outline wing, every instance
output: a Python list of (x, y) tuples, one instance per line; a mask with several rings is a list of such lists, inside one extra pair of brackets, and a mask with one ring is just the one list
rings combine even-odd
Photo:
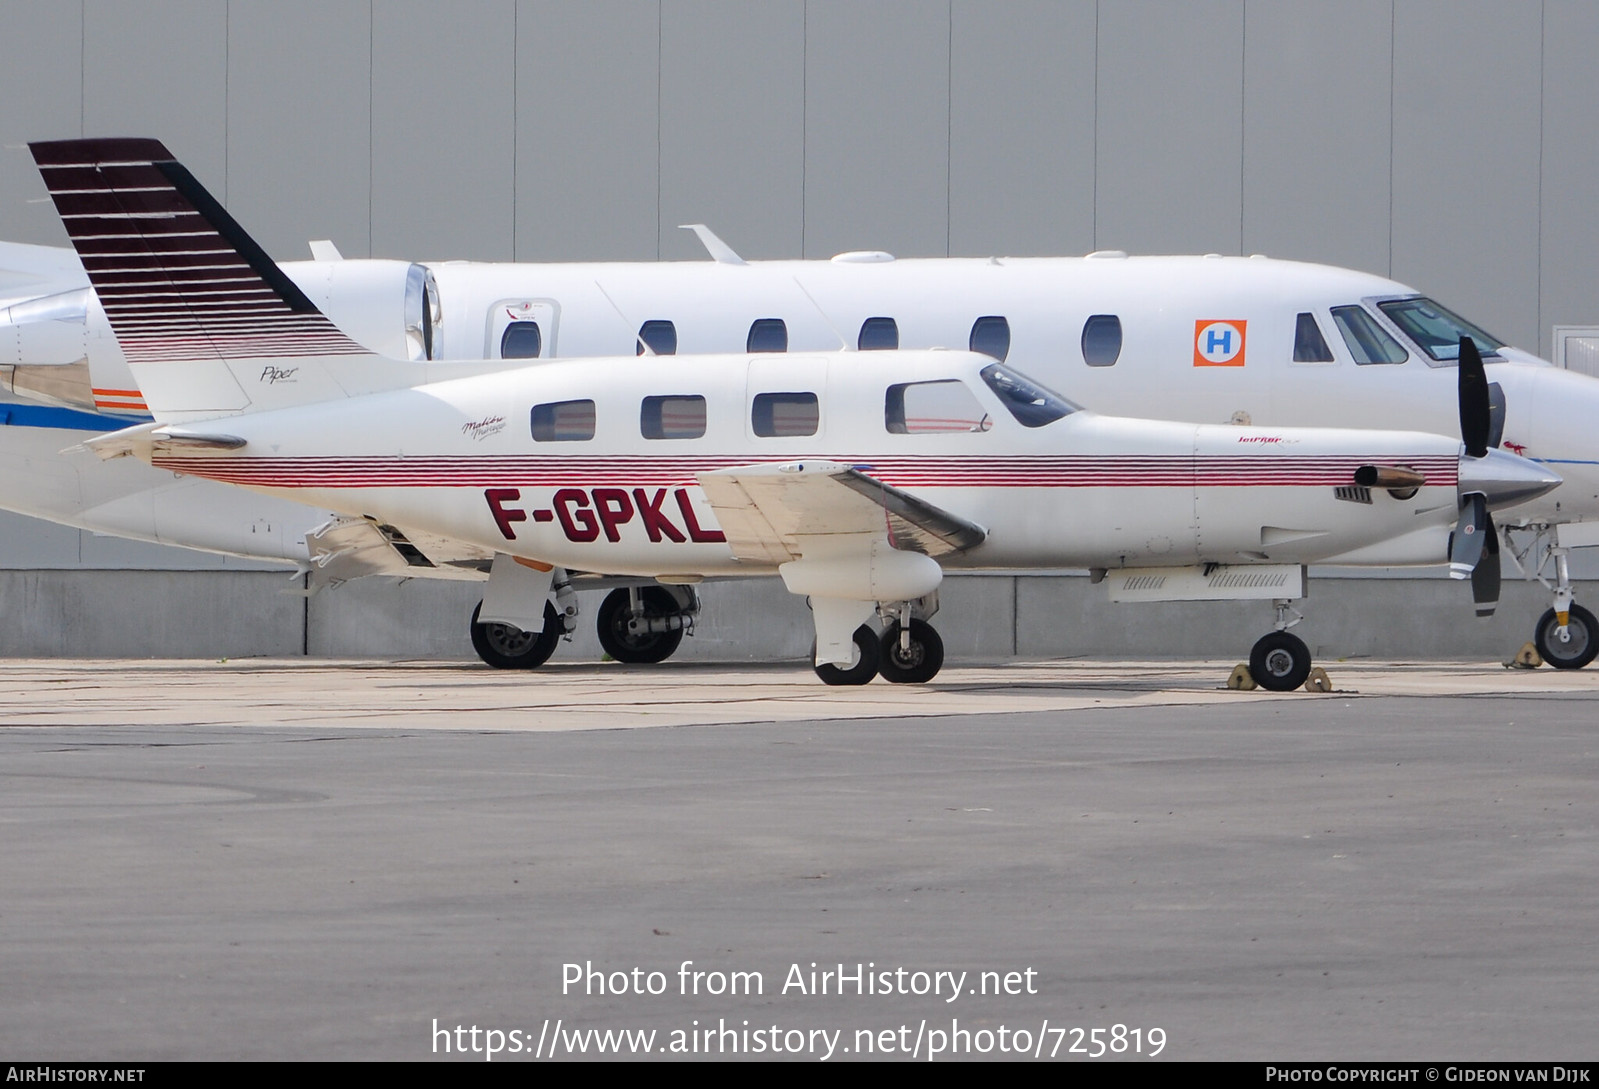
[(800, 537), (884, 533), (895, 547), (936, 557), (971, 549), (986, 540), (986, 529), (846, 465), (821, 460), (745, 466), (700, 473), (697, 477), (735, 556), (744, 561), (776, 565), (801, 557)]

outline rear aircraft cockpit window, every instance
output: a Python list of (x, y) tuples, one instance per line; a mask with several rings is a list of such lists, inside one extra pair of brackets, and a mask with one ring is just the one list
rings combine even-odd
[(1358, 305), (1333, 308), (1331, 312), (1338, 329), (1357, 364), (1396, 364), (1408, 360), (1408, 353), (1368, 312)]
[(1029, 428), (1044, 426), (1062, 418), (1077, 410), (1077, 406), (1014, 370), (997, 363), (984, 368), (980, 373), (983, 380), (1001, 400), (1007, 410), (1020, 423)]
[(1470, 335), (1482, 356), (1494, 355), (1504, 343), (1430, 299), (1418, 297), (1377, 303), (1379, 308), (1412, 340), (1435, 361), (1452, 362), (1458, 359), (1460, 338)]
[(586, 399), (552, 403), (536, 404), (531, 411), (531, 436), (537, 442), (583, 441), (593, 439), (595, 432), (595, 402)]
[(1293, 362), (1334, 362), (1334, 357), (1323, 336), (1313, 314), (1307, 312), (1298, 314), (1296, 329), (1293, 357)]

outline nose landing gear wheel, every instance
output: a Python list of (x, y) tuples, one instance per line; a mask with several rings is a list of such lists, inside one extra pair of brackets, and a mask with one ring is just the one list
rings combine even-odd
[(851, 686), (868, 684), (877, 674), (880, 656), (878, 639), (869, 627), (863, 625), (854, 632), (853, 639), (857, 651), (855, 663), (847, 668), (832, 663), (815, 665), (814, 670), (823, 683), (832, 686)]
[[(615, 661), (628, 664), (652, 664), (664, 661), (677, 650), (683, 639), (683, 630), (679, 628), (666, 631), (633, 633), (628, 630), (628, 622), (631, 618), (629, 591), (620, 587), (606, 596), (597, 613), (597, 634), (603, 648)], [(678, 603), (669, 591), (657, 586), (645, 586), (640, 591), (640, 603), (645, 620), (674, 615), (680, 611)]]
[(551, 603), (546, 601), (543, 632), (534, 633), (522, 631), (510, 625), (495, 623), (480, 623), (478, 619), (482, 605), (480, 601), (473, 611), (470, 626), (471, 641), (476, 652), (486, 664), (499, 669), (532, 669), (544, 664), (553, 653), (563, 630), (560, 616)]
[(1546, 611), (1540, 619), (1535, 630), (1535, 642), (1537, 650), (1544, 660), (1557, 669), (1580, 669), (1592, 662), (1599, 650), (1599, 624), (1592, 613), (1574, 603), (1568, 612), (1567, 639), (1561, 640), (1558, 634), (1558, 617), (1553, 609)]
[(1312, 663), (1310, 652), (1303, 641), (1285, 631), (1274, 631), (1261, 638), (1252, 649), (1249, 662), (1250, 675), (1259, 686), (1271, 691), (1291, 691), (1303, 685), (1308, 677)]
[(901, 648), (901, 624), (897, 621), (890, 623), (880, 639), (880, 653), (879, 672), (884, 679), (893, 683), (927, 683), (940, 671), (944, 656), (942, 641), (936, 630), (924, 621), (913, 619), (910, 623), (909, 649)]

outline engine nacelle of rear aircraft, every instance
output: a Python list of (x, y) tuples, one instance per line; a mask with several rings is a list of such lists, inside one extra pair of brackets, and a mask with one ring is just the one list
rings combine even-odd
[[(143, 416), (145, 412), (137, 385), (94, 291), (86, 286), (44, 295), (0, 308), (0, 394), (16, 394), (36, 401), (92, 411)], [(404, 359), (432, 358), (442, 314), (432, 273), (420, 264), (389, 260), (287, 262), (280, 267), (330, 319), (358, 343), (381, 355)]]
[(410, 262), (372, 259), (299, 262), (284, 263), (280, 267), (343, 332), (366, 348), (386, 357), (414, 360), (434, 358), (437, 331), (442, 318), (438, 290), (430, 269)]

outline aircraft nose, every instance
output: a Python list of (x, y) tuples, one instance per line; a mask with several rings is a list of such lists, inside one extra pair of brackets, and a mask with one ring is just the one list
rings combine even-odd
[(1562, 477), (1544, 465), (1501, 449), (1489, 449), (1486, 456), (1480, 458), (1463, 455), (1459, 458), (1458, 492), (1462, 495), (1481, 494), (1485, 496), (1489, 509), (1499, 509), (1528, 501), (1550, 491), (1562, 483)]

